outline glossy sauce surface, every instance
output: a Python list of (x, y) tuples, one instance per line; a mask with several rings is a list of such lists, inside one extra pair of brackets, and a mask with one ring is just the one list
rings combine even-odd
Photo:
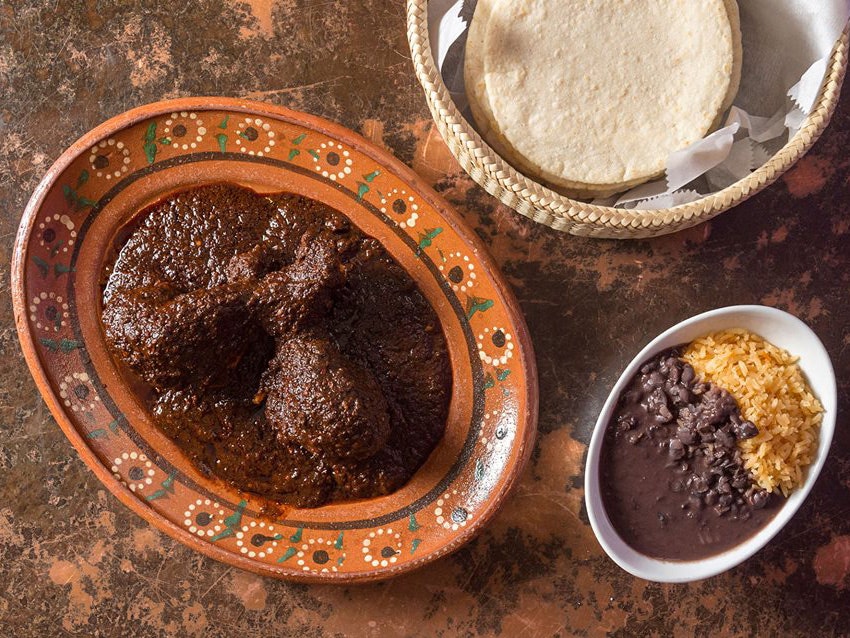
[(449, 406), (452, 378), (446, 342), (437, 316), (414, 282), (376, 240), (363, 234), (343, 215), (321, 203), (292, 194), (262, 196), (234, 185), (218, 184), (177, 193), (143, 211), (113, 266), (105, 288), (103, 318), (108, 344), (115, 357), (147, 385), (146, 400), (155, 423), (205, 472), (278, 503), (310, 507), (330, 502), (384, 495), (402, 486), (423, 463), (443, 434)]

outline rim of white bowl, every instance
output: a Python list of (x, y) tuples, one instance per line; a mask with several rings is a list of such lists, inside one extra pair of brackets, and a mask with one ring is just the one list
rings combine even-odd
[[(757, 305), (740, 305), (720, 308), (699, 314), (674, 325), (649, 342), (631, 361), (620, 376), (610, 393), (596, 422), (587, 454), (585, 469), (585, 499), (589, 520), (598, 541), (610, 558), (623, 569), (635, 576), (655, 582), (683, 583), (704, 579), (721, 573), (744, 562), (768, 543), (796, 513), (810, 492), (824, 465), (835, 431), (837, 395), (836, 379), (830, 357), (818, 336), (799, 318), (779, 309)], [(743, 328), (760, 335), (775, 345), (799, 357), (799, 363), (812, 391), (820, 400), (824, 410), (816, 456), (809, 468), (805, 482), (791, 495), (770, 522), (747, 540), (721, 553), (699, 560), (662, 560), (639, 553), (624, 542), (613, 528), (602, 503), (599, 487), (599, 459), (605, 430), (621, 393), (642, 363), (664, 349), (689, 342), (708, 333), (729, 328)]]

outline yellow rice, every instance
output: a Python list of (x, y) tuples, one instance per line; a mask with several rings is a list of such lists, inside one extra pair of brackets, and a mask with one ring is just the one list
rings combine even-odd
[(754, 423), (760, 432), (756, 437), (738, 442), (746, 467), (760, 486), (771, 492), (778, 489), (786, 496), (804, 481), (806, 468), (814, 459), (818, 444), (818, 433), (823, 411), (821, 404), (811, 391), (797, 363), (798, 359), (759, 336), (741, 329), (733, 329), (713, 333), (692, 342), (682, 356), (704, 381), (709, 381), (728, 391), (736, 400), (743, 416)]

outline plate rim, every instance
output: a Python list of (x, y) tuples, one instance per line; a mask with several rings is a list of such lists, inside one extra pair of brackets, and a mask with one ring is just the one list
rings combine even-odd
[[(154, 527), (176, 541), (220, 562), (261, 575), (299, 582), (340, 583), (376, 581), (414, 570), (453, 552), (477, 535), (502, 506), (527, 466), (537, 435), (539, 391), (535, 356), (529, 332), (515, 296), (483, 242), (443, 197), (410, 168), (393, 155), (357, 133), (325, 118), (269, 103), (220, 96), (197, 96), (158, 101), (136, 107), (112, 117), (86, 132), (67, 148), (49, 168), (34, 190), (23, 212), (14, 243), (11, 265), (11, 287), (15, 326), (25, 360), (39, 392), (54, 419), (87, 467), (110, 492), (132, 511)], [(34, 337), (27, 320), (24, 260), (37, 214), (47, 195), (59, 176), (96, 141), (143, 121), (176, 111), (212, 111), (219, 110), (270, 116), (319, 132), (350, 145), (413, 187), (475, 254), (489, 274), (494, 289), (501, 298), (519, 346), (520, 366), (525, 379), (525, 410), (518, 411), (518, 424), (523, 423), (522, 436), (515, 439), (513, 445), (517, 450), (517, 463), (502, 477), (503, 485), (471, 524), (445, 544), (413, 560), (386, 568), (374, 568), (366, 571), (326, 573), (298, 572), (279, 566), (253, 560), (202, 540), (141, 502), (136, 495), (111, 474), (67, 416), (50, 383), (47, 373), (35, 346)]]

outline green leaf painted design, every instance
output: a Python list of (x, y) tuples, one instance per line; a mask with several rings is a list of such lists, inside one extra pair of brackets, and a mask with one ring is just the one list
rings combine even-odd
[(49, 264), (39, 257), (37, 256), (33, 256), (32, 259), (38, 268), (42, 276), (42, 278), (46, 278), (48, 274), (50, 269)]
[(247, 505), (247, 501), (243, 499), (237, 506), (233, 513), (223, 520), (224, 524), (229, 527), (234, 527), (238, 525), (241, 521), (242, 516), (245, 509)]
[(228, 528), (223, 530), (214, 536), (209, 540), (212, 542), (216, 542), (224, 538), (234, 535), (234, 531)]
[(357, 182), (358, 188), (357, 199), (361, 201), (363, 197), (369, 190), (369, 186), (362, 182)]
[(74, 350), (82, 347), (82, 342), (65, 338), (59, 341), (59, 350), (64, 353), (68, 353)]
[[(79, 210), (85, 207), (91, 207), (97, 204), (96, 202), (85, 197), (80, 196), (75, 189), (68, 184), (64, 184), (62, 187), (63, 194), (66, 200), (69, 204), (74, 206), (75, 210)], [(84, 169), (80, 174), (77, 180), (77, 189), (79, 187), (88, 181), (88, 172)]]
[(342, 565), (345, 559), (345, 556), (340, 556), (337, 560), (337, 565), (340, 566)]
[(376, 170), (368, 174), (364, 175), (363, 174), (363, 179), (367, 182), (371, 183), (376, 177), (380, 175), (380, 170)]
[(167, 137), (163, 137), (158, 140), (160, 144), (166, 146), (171, 144), (172, 142), (171, 138)]
[(345, 532), (341, 531), (338, 536), (334, 544), (334, 548), (338, 550), (343, 548), (343, 541), (344, 533)]
[(485, 375), (484, 384), (484, 390), (489, 389), (495, 387), (495, 380), (493, 376), (489, 372)]
[(494, 304), (493, 300), (471, 296), (467, 298), (466, 309), (467, 315), (467, 319), (471, 319), (476, 312), (484, 312), (492, 307)]
[(249, 137), (243, 132), (241, 131), (237, 131), (236, 134), (240, 137), (242, 138), (250, 141)]
[(75, 349), (82, 347), (82, 343), (77, 341), (64, 338), (59, 341), (47, 338), (41, 338), (40, 342), (44, 347), (53, 352), (60, 351), (67, 354)]
[[(88, 433), (88, 437), (91, 439), (108, 439), (110, 431), (113, 434), (118, 434), (118, 419), (114, 419), (111, 423), (104, 428), (98, 428)], [(167, 479), (161, 483), (168, 489), (170, 489), (172, 484)], [(87, 411), (86, 416), (91, 418), (91, 416)]]
[(303, 531), (303, 527), (299, 527), (294, 534), (290, 537), (290, 541), (294, 543), (296, 542), (300, 542), (302, 538)]
[(298, 145), (307, 137), (307, 133), (302, 133), (302, 134), (293, 139), (292, 142), (293, 145)]
[(296, 554), (297, 552), (296, 548), (290, 546), (286, 551), (277, 561), (277, 563), (282, 563), (284, 562)]
[(148, 496), (145, 500), (150, 501), (157, 500), (162, 498), (166, 498), (175, 492), (173, 484), (175, 479), (176, 471), (170, 474), (166, 479), (161, 482), (161, 488)]
[(155, 121), (149, 124), (146, 130), (143, 147), (147, 159), (149, 164), (152, 164), (155, 160), (157, 152), (157, 147), (155, 142), (156, 138), (156, 131), (157, 125)]
[(73, 269), (66, 265), (61, 263), (55, 263), (54, 266), (54, 273), (55, 277), (71, 272)]
[(500, 369), (496, 368), (497, 378), (499, 382), (504, 381), (510, 374), (510, 370), (508, 369)]
[(432, 245), (434, 239), (443, 232), (442, 227), (431, 229), (425, 229), (423, 233), (419, 233), (418, 237), (419, 239), (417, 251), (417, 255), (421, 254), (421, 252)]
[(211, 538), (211, 541), (214, 542), (236, 534), (236, 529), (240, 524), (245, 509), (247, 505), (247, 501), (243, 498), (239, 503), (233, 513), (231, 514), (223, 520), (226, 528)]
[(314, 159), (319, 160), (320, 156), (317, 150), (313, 149), (309, 149), (308, 152)]
[(480, 481), (484, 477), (485, 469), (483, 461), (479, 458), (476, 462), (475, 468), (474, 477), (476, 481)]
[(227, 129), (228, 121), (230, 116), (229, 115), (225, 115), (224, 119), (219, 123), (218, 128), (223, 129)]
[(290, 160), (290, 161), (300, 154), (300, 150), (296, 149), (291, 149), (288, 156), (288, 160)]
[(416, 519), (415, 514), (410, 514), (408, 528), (410, 532), (417, 531), (421, 527)]
[(227, 134), (220, 133), (216, 137), (221, 152), (224, 153), (226, 149), (227, 138)]
[(174, 490), (173, 485), (176, 476), (176, 472), (172, 472), (162, 483), (162, 487), (168, 491), (173, 493)]
[(412, 540), (411, 547), (411, 554), (415, 553), (422, 541), (422, 539), (416, 538)]

